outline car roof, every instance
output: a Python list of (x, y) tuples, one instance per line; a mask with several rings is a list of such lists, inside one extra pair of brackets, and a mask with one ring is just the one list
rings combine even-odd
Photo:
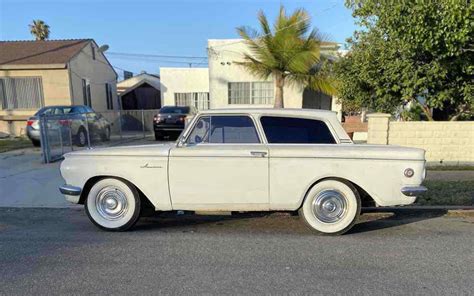
[(81, 107), (85, 107), (85, 105), (47, 105), (49, 106), (45, 106), (42, 108), (40, 109), (55, 108), (66, 108)]
[(198, 113), (203, 114), (243, 114), (266, 115), (276, 115), (299, 116), (303, 116), (325, 118), (333, 118), (337, 113), (333, 111), (326, 110), (312, 109), (283, 108), (282, 109), (270, 108), (224, 108), (222, 109), (217, 109), (203, 110)]

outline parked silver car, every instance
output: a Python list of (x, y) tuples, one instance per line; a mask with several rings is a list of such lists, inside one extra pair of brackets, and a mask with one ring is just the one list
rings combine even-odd
[(41, 116), (57, 116), (57, 124), (70, 128), (73, 139), (73, 143), (79, 146), (84, 146), (87, 144), (88, 130), (90, 134), (90, 139), (97, 137), (106, 141), (110, 139), (111, 129), (110, 124), (102, 115), (98, 114), (90, 107), (82, 105), (77, 105), (73, 106), (50, 106), (42, 108), (35, 113), (34, 116), (30, 117), (27, 122), (26, 132), (28, 137), (32, 142), (34, 146), (40, 146), (40, 120)]

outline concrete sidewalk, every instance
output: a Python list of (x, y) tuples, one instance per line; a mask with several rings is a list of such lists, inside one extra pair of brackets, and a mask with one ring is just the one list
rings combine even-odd
[(73, 206), (64, 199), (58, 190), (58, 186), (64, 182), (60, 175), (59, 168), (60, 162), (48, 164), (42, 163), (41, 152), (39, 148), (29, 148), (27, 149), (17, 150), (0, 154), (0, 207), (38, 207), (61, 208)]

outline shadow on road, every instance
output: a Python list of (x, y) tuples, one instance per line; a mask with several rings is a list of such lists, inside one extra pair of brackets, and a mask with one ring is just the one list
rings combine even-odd
[(432, 219), (443, 216), (447, 214), (447, 210), (442, 209), (424, 210), (416, 210), (399, 208), (401, 209), (391, 210), (389, 212), (385, 212), (382, 210), (372, 211), (370, 210), (362, 211), (362, 213), (369, 216), (369, 220), (363, 221), (364, 215), (361, 216), (362, 220), (353, 227), (347, 234), (353, 234), (374, 231), (394, 227), (410, 224), (425, 220)]
[[(229, 216), (204, 216), (189, 214), (179, 215), (168, 213), (163, 213), (149, 217), (142, 218), (138, 224), (134, 227), (134, 231), (151, 231), (156, 230), (168, 232), (178, 231), (185, 232), (206, 232), (247, 233), (313, 234), (306, 226), (300, 218), (292, 213), (253, 213), (237, 214)], [(374, 211), (364, 211), (359, 221), (347, 234), (349, 235), (370, 232), (414, 223), (443, 216), (446, 214), (446, 210), (410, 210), (399, 209), (388, 212)]]

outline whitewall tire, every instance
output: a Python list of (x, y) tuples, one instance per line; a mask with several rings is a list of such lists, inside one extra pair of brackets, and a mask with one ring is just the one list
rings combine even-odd
[(102, 229), (112, 231), (124, 231), (132, 227), (137, 221), (140, 215), (141, 208), (139, 195), (135, 187), (127, 182), (114, 178), (106, 178), (100, 180), (92, 186), (85, 201), (85, 210), (90, 220), (97, 226)]
[(359, 194), (352, 184), (334, 179), (327, 179), (316, 184), (312, 187), (306, 196), (302, 206), (299, 210), (299, 215), (312, 230), (320, 234), (333, 235), (339, 235), (344, 233), (350, 229), (356, 222), (360, 214), (361, 203)]

